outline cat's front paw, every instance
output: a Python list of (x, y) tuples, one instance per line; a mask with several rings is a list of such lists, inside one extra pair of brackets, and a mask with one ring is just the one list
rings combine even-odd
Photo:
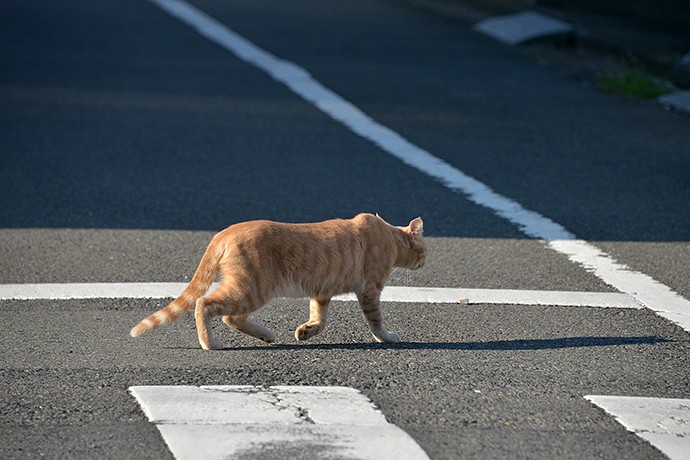
[(392, 343), (397, 343), (401, 341), (400, 336), (396, 333), (388, 331), (383, 331), (377, 334), (372, 334), (377, 342)]
[(299, 341), (303, 341), (307, 340), (316, 335), (320, 332), (320, 326), (317, 324), (311, 324), (305, 323), (298, 327), (295, 331), (295, 338)]
[(267, 330), (264, 333), (256, 338), (262, 341), (270, 344), (275, 343), (277, 339), (276, 335), (273, 331)]

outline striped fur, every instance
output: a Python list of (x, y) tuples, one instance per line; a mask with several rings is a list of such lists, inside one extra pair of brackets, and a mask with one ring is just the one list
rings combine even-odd
[[(380, 306), (380, 294), (389, 275), (396, 266), (415, 270), (425, 263), (426, 251), (422, 237), (423, 225), (421, 218), (414, 219), (407, 227), (396, 227), (371, 214), (361, 214), (349, 220), (339, 219), (310, 224), (287, 224), (268, 221), (253, 221), (236, 224), (217, 234), (210, 243), (191, 282), (182, 294), (169, 305), (146, 318), (131, 330), (133, 338), (148, 330), (173, 321), (194, 307), (199, 341), (203, 349), (215, 349), (223, 347), (212, 335), (211, 318), (221, 315), (228, 326), (267, 342), (276, 341), (274, 332), (248, 318), (250, 314), (263, 306), (273, 297), (310, 297), (310, 319), (295, 330), (296, 340), (307, 340), (322, 331), (325, 326), (330, 299), (335, 295), (351, 292), (356, 294), (375, 340), (396, 343), (400, 337), (384, 328)], [(204, 296), (218, 273), (222, 276), (220, 286), (214, 293)]]

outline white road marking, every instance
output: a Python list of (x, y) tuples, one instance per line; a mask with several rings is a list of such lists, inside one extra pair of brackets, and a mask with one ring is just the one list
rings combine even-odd
[(470, 201), (487, 208), (516, 226), (525, 234), (531, 237), (551, 241), (549, 248), (568, 256), (570, 260), (591, 271), (606, 283), (633, 297), (649, 308), (667, 318), (681, 318), (677, 323), (686, 330), (690, 332), (690, 302), (647, 275), (633, 271), (586, 241), (577, 240), (576, 236), (557, 223), (546, 217), (525, 208), (517, 202), (494, 191), (490, 187), (408, 141), (391, 129), (375, 121), (358, 108), (318, 82), (303, 68), (291, 62), (281, 59), (258, 47), (226, 26), (186, 2), (179, 0), (150, 0), (162, 9), (193, 28), (200, 34), (231, 52), (241, 59), (259, 68), (325, 113), (357, 134), (377, 145), (384, 151), (410, 166), (430, 176), (451, 190), (465, 195)]
[[(644, 308), (641, 304), (631, 297), (622, 293), (602, 292), (547, 291), (529, 290), (472, 289), (456, 288), (389, 286), (384, 289), (381, 301), (386, 302), (411, 303), (493, 304), (536, 305), (625, 308)], [(174, 298), (183, 291), (188, 283), (78, 283), (76, 284), (14, 284), (0, 285), (0, 300), (31, 300), (50, 299), (59, 300), (109, 298)], [(355, 294), (344, 294), (333, 299), (342, 301), (356, 301)], [(219, 286), (215, 282), (211, 290)]]
[(686, 460), (690, 458), (690, 399), (673, 399), (609, 396), (591, 395), (584, 397), (611, 415), (628, 430), (647, 441), (662, 452), (672, 460)]
[(142, 407), (148, 419), (156, 425), (174, 456), (179, 460), (243, 458), (261, 458), (270, 453), (277, 458), (306, 458), (391, 459), (428, 460), (428, 456), (407, 433), (389, 422), (368, 398), (355, 389), (344, 387), (284, 386), (263, 387), (246, 386), (132, 386), (130, 391)]
[(567, 255), (570, 260), (577, 263), (610, 285), (634, 298), (642, 304), (661, 316), (674, 322), (685, 330), (690, 332), (690, 302), (673, 291), (667, 286), (642, 273), (632, 270), (625, 265), (619, 263), (599, 249), (585, 241), (577, 240), (554, 240), (547, 243), (549, 247), (563, 254)]
[[(643, 308), (643, 306), (628, 295), (621, 293), (580, 292), (566, 291), (511, 290), (491, 289), (416, 287), (390, 286), (385, 288), (382, 294), (382, 301), (386, 302), (413, 303), (442, 303), (536, 305), (625, 308)], [(353, 294), (336, 297), (336, 300), (357, 300)]]
[(494, 17), (478, 22), (474, 27), (474, 29), (497, 40), (512, 46), (518, 45), (525, 42), (536, 39), (560, 35), (572, 34), (574, 30), (571, 25), (555, 18), (532, 11)]
[(44, 284), (10, 284), (0, 285), (0, 300), (38, 300), (45, 299), (62, 300), (108, 298), (175, 298), (183, 291), (188, 283), (66, 283), (62, 284), (54, 283)]

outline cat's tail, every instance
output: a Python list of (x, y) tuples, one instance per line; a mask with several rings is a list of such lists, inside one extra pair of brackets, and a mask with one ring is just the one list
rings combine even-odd
[(212, 284), (219, 269), (219, 263), (224, 253), (224, 249), (221, 244), (216, 244), (212, 241), (205, 253), (190, 283), (180, 295), (166, 307), (152, 314), (143, 320), (130, 330), (131, 337), (136, 337), (151, 329), (156, 328), (173, 321), (189, 311), (195, 306), (197, 299), (204, 295)]

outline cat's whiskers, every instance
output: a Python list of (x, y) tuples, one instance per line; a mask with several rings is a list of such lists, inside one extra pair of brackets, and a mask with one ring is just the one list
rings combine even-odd
[(402, 267), (395, 267), (389, 276), (389, 280), (392, 281), (398, 281), (397, 277), (398, 278), (402, 269), (400, 268)]
[(395, 282), (404, 285), (408, 285), (411, 280), (412, 276), (410, 270), (406, 269), (402, 267), (397, 267), (390, 273), (389, 281)]
[(409, 286), (412, 278), (412, 274), (410, 270), (403, 270), (404, 284), (404, 285)]

